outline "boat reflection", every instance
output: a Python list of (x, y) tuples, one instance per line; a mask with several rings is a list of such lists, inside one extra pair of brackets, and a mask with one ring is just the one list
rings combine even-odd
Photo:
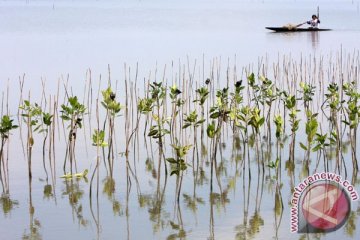
[(309, 38), (311, 42), (313, 49), (317, 49), (319, 44), (319, 32), (315, 31), (311, 32), (309, 32), (309, 36), (310, 36)]

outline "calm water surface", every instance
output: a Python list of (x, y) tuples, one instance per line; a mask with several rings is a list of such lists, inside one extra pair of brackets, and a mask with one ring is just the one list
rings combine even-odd
[[(219, 86), (225, 86), (227, 66), (236, 66), (237, 77), (244, 78), (243, 67), (256, 72), (259, 65), (268, 64), (268, 72), (272, 75), (271, 64), (281, 62), (284, 56), (294, 59), (298, 63), (312, 57), (323, 57), (326, 63), (337, 60), (339, 55), (356, 54), (360, 47), (360, 14), (358, 1), (206, 1), (67, 1), (0, 1), (0, 88), (5, 100), (9, 89), (8, 103), (11, 116), (16, 114), (20, 96), (19, 79), (24, 78), (23, 96), (31, 95), (33, 102), (40, 102), (43, 90), (41, 81), (45, 82), (46, 96), (55, 96), (60, 82), (60, 99), (64, 98), (64, 82), (68, 79), (68, 87), (76, 95), (83, 96), (90, 91), (83, 86), (89, 82), (89, 68), (91, 72), (93, 92), (92, 118), (88, 116), (77, 142), (76, 153), (79, 171), (87, 168), (92, 173), (96, 164), (96, 148), (91, 145), (90, 131), (94, 129), (95, 100), (98, 88), (105, 89), (108, 77), (116, 86), (121, 103), (125, 105), (124, 78), (134, 80), (136, 65), (138, 64), (139, 93), (143, 93), (143, 80), (161, 80), (165, 68), (165, 77), (169, 82), (191, 72), (194, 66), (195, 81), (202, 85), (205, 78), (210, 77), (213, 65), (220, 75)], [(175, 192), (176, 176), (164, 176), (164, 169), (157, 171), (158, 146), (155, 141), (145, 141), (140, 132), (130, 156), (130, 162), (136, 172), (138, 183), (126, 169), (124, 129), (124, 115), (117, 119), (115, 162), (113, 179), (115, 183), (114, 191), (109, 191), (109, 175), (103, 161), (100, 167), (99, 194), (96, 198), (96, 178), (91, 201), (89, 195), (89, 182), (84, 179), (65, 181), (59, 178), (63, 173), (62, 165), (66, 150), (64, 129), (60, 121), (56, 130), (55, 173), (47, 180), (42, 164), (41, 134), (36, 135), (33, 151), (33, 175), (30, 192), (27, 170), (25, 125), (13, 133), (8, 150), (11, 206), (2, 203), (3, 210), (0, 219), (0, 239), (213, 239), (356, 239), (360, 234), (359, 203), (353, 203), (352, 222), (335, 232), (327, 234), (307, 235), (292, 234), (289, 227), (290, 215), (291, 186), (298, 184), (305, 176), (302, 171), (303, 150), (297, 147), (295, 172), (290, 174), (284, 166), (288, 156), (288, 141), (283, 149), (280, 182), (273, 169), (258, 172), (254, 148), (250, 152), (251, 180), (247, 171), (243, 171), (244, 149), (238, 146), (236, 136), (230, 130), (224, 134), (222, 146), (218, 159), (219, 178), (211, 178), (209, 149), (212, 143), (207, 139), (197, 143), (202, 150), (188, 157), (188, 162), (199, 160), (199, 165), (204, 171), (196, 177), (191, 167), (185, 172), (178, 206)], [(282, 26), (289, 23), (297, 24), (309, 19), (316, 11), (318, 5), (320, 9), (321, 27), (334, 29), (330, 32), (278, 34), (266, 30), (265, 26)], [(276, 146), (260, 142), (265, 152), (276, 159)], [(279, 186), (284, 209), (279, 212), (278, 200)], [(167, 146), (166, 157), (172, 154), (171, 148)], [(54, 191), (44, 191), (51, 185)], [(347, 178), (351, 180), (351, 166)], [(360, 192), (358, 183), (354, 186)], [(348, 151), (345, 156), (350, 160)], [(2, 104), (6, 108), (6, 99)]]

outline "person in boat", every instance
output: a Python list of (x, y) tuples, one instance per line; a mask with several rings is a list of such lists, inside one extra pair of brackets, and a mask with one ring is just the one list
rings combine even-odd
[(316, 16), (318, 15), (312, 15), (312, 19), (306, 22), (306, 23), (310, 25), (311, 28), (318, 28), (320, 23), (320, 21), (318, 17)]

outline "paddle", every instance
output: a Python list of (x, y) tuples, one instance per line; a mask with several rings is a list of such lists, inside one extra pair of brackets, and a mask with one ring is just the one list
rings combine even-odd
[(300, 24), (294, 25), (290, 24), (283, 26), (289, 29), (290, 30), (295, 29), (301, 26), (306, 23), (308, 22), (305, 22)]
[(304, 22), (304, 23), (299, 24), (295, 26), (295, 28), (299, 27), (308, 22)]

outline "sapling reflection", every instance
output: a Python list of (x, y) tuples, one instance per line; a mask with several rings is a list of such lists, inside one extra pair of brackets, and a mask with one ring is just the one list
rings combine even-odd
[(170, 146), (172, 146), (175, 152), (176, 157), (174, 158), (166, 158), (166, 161), (170, 163), (171, 167), (171, 171), (170, 176), (175, 174), (176, 176), (177, 174), (177, 189), (176, 187), (177, 195), (177, 200), (179, 203), (179, 197), (180, 197), (182, 181), (183, 177), (183, 173), (187, 168), (188, 164), (186, 162), (185, 157), (190, 149), (191, 149), (192, 145), (174, 145), (174, 144)]

